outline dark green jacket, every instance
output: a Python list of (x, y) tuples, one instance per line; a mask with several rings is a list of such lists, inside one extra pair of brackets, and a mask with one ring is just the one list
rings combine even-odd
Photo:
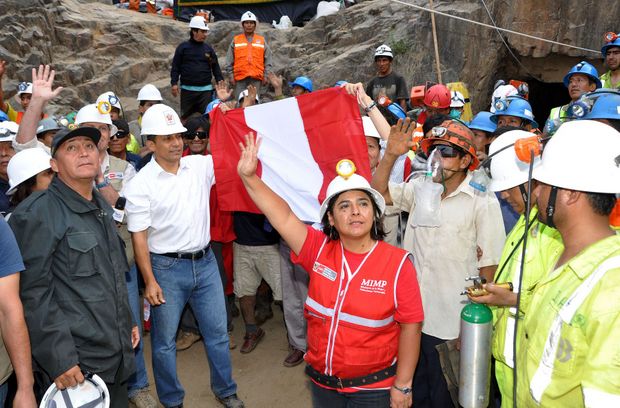
[(98, 374), (105, 382), (114, 383), (116, 378), (126, 379), (134, 370), (134, 361), (130, 338), (132, 323), (128, 302), (125, 277), (128, 267), (123, 245), (112, 217), (112, 209), (96, 190), (93, 194), (93, 200), (89, 202), (55, 176), (48, 190), (33, 194), (16, 208), (9, 220), (21, 251), (26, 269), (20, 276), (20, 290), (35, 361), (53, 380), (78, 363), (82, 370)]

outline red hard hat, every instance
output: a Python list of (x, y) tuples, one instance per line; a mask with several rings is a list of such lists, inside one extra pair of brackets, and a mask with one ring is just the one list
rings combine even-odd
[(441, 125), (432, 129), (431, 137), (423, 139), (421, 143), (422, 150), (428, 155), (431, 146), (437, 141), (444, 141), (456, 146), (468, 153), (472, 158), (469, 168), (469, 170), (475, 170), (479, 164), (479, 159), (477, 158), (475, 146), (473, 142), (474, 134), (469, 128), (459, 121), (455, 120), (446, 120)]
[(430, 87), (426, 92), (424, 98), (424, 104), (428, 107), (438, 109), (450, 108), (451, 94), (449, 89), (445, 85), (441, 84), (437, 84)]

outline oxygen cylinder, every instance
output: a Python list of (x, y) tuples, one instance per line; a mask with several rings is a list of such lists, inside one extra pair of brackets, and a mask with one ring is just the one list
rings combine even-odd
[(459, 403), (464, 408), (486, 408), (489, 404), (489, 395), (491, 364), (492, 313), (489, 307), (483, 304), (471, 303), (464, 307), (461, 313), (461, 323), (460, 328), (461, 338), (459, 380)]

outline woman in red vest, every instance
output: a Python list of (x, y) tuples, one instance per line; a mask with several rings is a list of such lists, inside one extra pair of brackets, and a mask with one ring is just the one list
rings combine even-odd
[(321, 206), (322, 232), (307, 226), (296, 217), (286, 202), (276, 194), (256, 175), (257, 157), (260, 141), (255, 142), (253, 134), (248, 134), (238, 165), (238, 172), (251, 198), (291, 248), (293, 262), (299, 263), (309, 272), (310, 280), (308, 295), (305, 305), (305, 315), (308, 322), (308, 349), (304, 358), (308, 364), (306, 372), (312, 380), (313, 407), (408, 407), (412, 405), (411, 383), (418, 358), (423, 314), (421, 300), (411, 254), (383, 242), (384, 231), (381, 217), (386, 206), (381, 195), (371, 188), (367, 180), (356, 174), (354, 163), (346, 159), (338, 163), (338, 176), (329, 184), (325, 200)]

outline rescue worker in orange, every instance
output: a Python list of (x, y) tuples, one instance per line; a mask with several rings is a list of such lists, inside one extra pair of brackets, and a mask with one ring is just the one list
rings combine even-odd
[(231, 83), (234, 87), (233, 95), (238, 95), (250, 85), (254, 85), (257, 90), (257, 96), (260, 92), (260, 87), (262, 83), (266, 83), (266, 76), (272, 69), (272, 54), (270, 49), (266, 43), (264, 37), (255, 33), (258, 22), (257, 18), (252, 12), (248, 11), (241, 16), (241, 22), (243, 29), (243, 33), (236, 35), (231, 43), (226, 56), (226, 66), (225, 71), (231, 75)]
[(339, 162), (337, 168), (339, 174), (329, 185), (320, 212), (322, 231), (307, 226), (293, 213), (287, 203), (267, 186), (256, 173), (259, 145), (251, 133), (245, 136), (245, 145), (240, 143), (242, 153), (238, 165), (238, 172), (251, 198), (290, 247), (292, 260), (310, 271), (309, 288), (304, 310), (308, 325), (307, 334), (308, 348), (304, 358), (307, 363), (306, 372), (312, 380), (311, 392), (314, 408), (361, 406), (406, 408), (412, 405), (412, 382), (419, 351), (423, 314), (419, 289), (411, 254), (382, 241), (384, 234), (382, 219), (386, 203), (379, 193), (371, 188), (367, 180), (355, 172), (355, 165), (349, 159)]

